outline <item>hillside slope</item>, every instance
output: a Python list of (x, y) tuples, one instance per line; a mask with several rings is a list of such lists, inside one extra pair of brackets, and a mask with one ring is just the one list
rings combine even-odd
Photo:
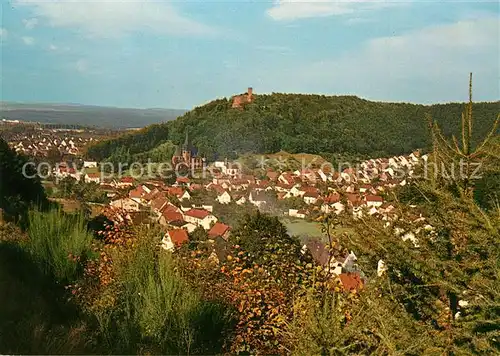
[[(374, 102), (351, 96), (331, 96), (288, 94), (272, 94), (270, 95), (256, 95), (254, 101), (242, 109), (231, 109), (231, 99), (219, 99), (197, 108), (170, 122), (152, 126), (117, 139), (102, 143), (89, 149), (89, 154), (96, 159), (105, 159), (121, 147), (126, 147), (133, 154), (147, 151), (168, 140), (178, 144), (184, 141), (186, 130), (193, 145), (203, 154), (209, 158), (218, 157), (232, 157), (245, 153), (268, 153), (282, 150), (292, 153), (301, 152), (319, 154), (337, 153), (371, 155), (369, 156), (401, 154), (415, 149), (428, 147), (430, 142), (426, 118), (427, 113), (439, 122), (445, 134), (458, 133), (463, 103), (438, 104), (429, 106), (412, 104)], [(476, 120), (475, 135), (484, 135), (500, 110), (500, 102), (474, 104), (474, 113)]]

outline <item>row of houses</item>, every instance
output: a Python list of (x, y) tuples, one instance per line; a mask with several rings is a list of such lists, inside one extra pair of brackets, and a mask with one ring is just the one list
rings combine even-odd
[(17, 152), (28, 156), (39, 157), (44, 157), (48, 156), (49, 152), (57, 152), (62, 156), (76, 156), (82, 153), (84, 147), (90, 144), (94, 144), (100, 140), (96, 137), (94, 137), (87, 135), (72, 135), (66, 132), (61, 132), (45, 129), (43, 130), (36, 131), (31, 134), (22, 133), (11, 135), (7, 138), (10, 147)]

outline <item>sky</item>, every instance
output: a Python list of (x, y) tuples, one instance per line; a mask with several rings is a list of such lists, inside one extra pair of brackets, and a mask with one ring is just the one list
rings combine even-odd
[(277, 92), (334, 95), (356, 95), (369, 100), (425, 103), (466, 101), (468, 97), (468, 75), (473, 72), (475, 102), (500, 100), (500, 6), (498, 1), (350, 0), (259, 0), (179, 0), (175, 1), (105, 0), (96, 1), (80, 0), (1, 0), (0, 53), (1, 82), (0, 99), (4, 101), (62, 103), (141, 108), (169, 108), (190, 109), (220, 97), (229, 97), (253, 87), (256, 94)]

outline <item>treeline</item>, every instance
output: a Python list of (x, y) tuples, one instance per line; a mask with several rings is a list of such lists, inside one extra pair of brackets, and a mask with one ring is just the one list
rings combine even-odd
[(30, 205), (36, 204), (44, 208), (48, 206), (48, 201), (40, 180), (36, 174), (35, 168), (31, 165), (26, 165), (28, 161), (27, 157), (21, 155), (10, 149), (7, 143), (0, 136), (0, 211), (3, 219), (10, 219), (16, 221), (26, 219), (26, 215)]
[[(429, 106), (403, 103), (372, 102), (353, 96), (329, 96), (274, 93), (270, 95), (257, 95), (254, 102), (245, 106), (243, 110), (231, 109), (231, 99), (219, 99), (191, 111), (174, 121), (148, 127), (136, 133), (128, 134), (117, 139), (106, 141), (89, 148), (88, 153), (91, 157), (101, 160), (109, 157), (118, 150), (125, 148), (132, 154), (147, 151), (168, 140), (176, 144), (183, 143), (186, 131), (198, 152), (210, 159), (218, 157), (233, 157), (245, 153), (270, 153), (282, 150), (292, 153), (303, 152), (321, 154), (326, 157), (334, 153), (339, 154), (371, 156), (385, 156), (407, 153), (418, 148), (429, 148), (431, 143), (426, 116), (430, 116), (439, 123), (445, 135), (459, 134), (460, 126), (456, 119), (462, 112), (464, 105), (460, 103), (438, 104)], [(476, 120), (475, 135), (482, 137), (491, 125), (500, 106), (500, 102), (474, 104), (474, 113)]]

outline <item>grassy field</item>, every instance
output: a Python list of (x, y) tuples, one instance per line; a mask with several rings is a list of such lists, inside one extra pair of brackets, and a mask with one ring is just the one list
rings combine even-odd
[[(299, 219), (287, 218), (283, 218), (282, 222), (286, 227), (291, 235), (299, 237), (302, 242), (309, 238), (319, 238), (326, 242), (327, 242), (327, 237), (322, 231), (322, 227), (320, 223), (316, 222), (307, 221)], [(351, 231), (347, 228), (338, 227), (335, 231), (337, 234), (346, 232)]]
[[(80, 210), (81, 208), (81, 203), (78, 201), (73, 199), (53, 198), (49, 198), (49, 200), (59, 203), (62, 207), (64, 212), (69, 213), (74, 213)], [(100, 214), (106, 205), (94, 203), (91, 203), (90, 206), (92, 210), (91, 215), (91, 217), (94, 217)]]

